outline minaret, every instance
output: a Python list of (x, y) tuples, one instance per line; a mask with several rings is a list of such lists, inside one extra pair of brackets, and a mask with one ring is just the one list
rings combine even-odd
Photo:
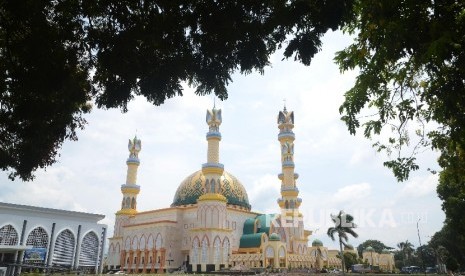
[(137, 196), (140, 190), (140, 186), (136, 185), (137, 179), (137, 172), (140, 162), (138, 155), (141, 149), (141, 141), (135, 136), (132, 140), (130, 139), (128, 144), (129, 156), (126, 162), (127, 166), (127, 173), (126, 184), (121, 185), (121, 191), (123, 195), (123, 199), (121, 205), (121, 210), (118, 211), (117, 214), (126, 215), (133, 215), (137, 213)]
[(221, 134), (219, 131), (219, 127), (222, 122), (221, 109), (218, 109), (214, 106), (212, 110), (207, 110), (206, 121), (209, 127), (209, 131), (207, 132), (206, 137), (208, 144), (207, 159), (207, 163), (202, 164), (202, 171), (206, 179), (204, 193), (214, 193), (218, 194), (221, 193), (221, 184), (220, 180), (224, 170), (224, 165), (219, 162), (219, 143), (221, 140)]
[(294, 126), (294, 115), (292, 111), (289, 113), (284, 105), (284, 110), (279, 112), (277, 123), (280, 131), (278, 137), (281, 147), (281, 154), (282, 172), (278, 176), (281, 181), (281, 198), (278, 199), (278, 205), (288, 213), (298, 214), (298, 209), (301, 203), (301, 199), (298, 197), (299, 191), (296, 185), (296, 179), (298, 178), (298, 174), (294, 172), (294, 145), (295, 135), (292, 130)]
[[(202, 230), (201, 234), (212, 238), (219, 235), (224, 238), (227, 232), (230, 240), (233, 238), (230, 235), (231, 230), (228, 230), (226, 225), (227, 217), (227, 199), (222, 193), (222, 177), (224, 170), (223, 164), (219, 163), (219, 143), (221, 140), (221, 135), (219, 131), (219, 127), (222, 121), (221, 113), (221, 109), (216, 109), (214, 106), (212, 110), (207, 110), (206, 121), (209, 127), (206, 137), (208, 143), (207, 158), (207, 163), (202, 164), (202, 172), (205, 178), (203, 193), (197, 200), (197, 220), (196, 224), (198, 228)], [(207, 249), (210, 253), (206, 263), (192, 263), (195, 272), (198, 264), (201, 264), (201, 271), (206, 271), (206, 264), (215, 264), (215, 271), (220, 269), (221, 261), (213, 259), (214, 253), (214, 246), (211, 242)], [(198, 254), (191, 250), (190, 255), (192, 256)], [(215, 209), (217, 213), (215, 214)]]

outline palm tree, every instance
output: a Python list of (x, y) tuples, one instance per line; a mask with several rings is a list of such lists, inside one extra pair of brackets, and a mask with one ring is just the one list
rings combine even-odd
[(401, 242), (397, 244), (397, 246), (402, 253), (404, 266), (406, 266), (406, 260), (407, 262), (410, 258), (413, 251), (413, 244), (406, 240), (405, 242)]
[(404, 267), (405, 265), (405, 253), (404, 249), (405, 247), (405, 243), (403, 242), (401, 242), (397, 244), (397, 248), (398, 247), (400, 252), (401, 252), (403, 264)]
[(340, 255), (342, 263), (342, 270), (344, 276), (345, 274), (345, 263), (344, 259), (342, 245), (347, 246), (348, 238), (348, 233), (355, 238), (359, 236), (353, 229), (357, 227), (353, 221), (354, 219), (352, 215), (348, 214), (341, 210), (338, 215), (331, 215), (331, 219), (336, 226), (328, 228), (327, 235), (335, 242), (335, 234), (337, 234), (339, 239), (340, 251)]

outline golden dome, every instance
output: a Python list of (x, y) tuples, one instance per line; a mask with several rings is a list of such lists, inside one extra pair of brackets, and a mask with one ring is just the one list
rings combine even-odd
[[(205, 182), (205, 177), (200, 169), (199, 171), (195, 172), (189, 176), (181, 183), (176, 192), (173, 202), (171, 206), (178, 206), (192, 204), (196, 204), (199, 197), (204, 194)], [(227, 204), (243, 207), (250, 211), (251, 208), (248, 199), (247, 193), (245, 189), (238, 179), (228, 172), (224, 171), (221, 177), (221, 193), (227, 200)]]

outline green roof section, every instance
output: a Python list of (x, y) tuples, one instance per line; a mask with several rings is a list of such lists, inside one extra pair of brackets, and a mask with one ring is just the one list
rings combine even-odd
[(312, 246), (314, 247), (323, 246), (323, 244), (321, 240), (317, 239), (316, 239), (312, 242)]
[[(262, 239), (262, 235), (266, 235), (271, 237), (270, 229), (272, 224), (272, 222), (275, 218), (275, 214), (261, 214), (253, 218), (249, 218), (244, 222), (243, 233), (240, 239), (240, 243), (239, 248), (255, 248), (261, 246)], [(256, 222), (257, 224), (257, 228), (255, 228)], [(278, 239), (280, 239), (277, 234)]]
[(255, 224), (255, 219), (249, 218), (244, 222), (243, 233), (244, 234), (254, 234)]
[(269, 238), (269, 241), (279, 241), (281, 240), (279, 235), (276, 233), (272, 233)]
[(261, 214), (256, 217), (256, 220), (260, 220), (259, 221), (260, 228), (258, 229), (257, 230), (258, 233), (266, 233), (269, 237), (270, 233), (270, 228), (275, 216), (274, 214)]
[(256, 248), (261, 246), (262, 239), (262, 235), (265, 233), (256, 233), (252, 234), (246, 234), (242, 235), (240, 239), (240, 243), (239, 247), (242, 248)]

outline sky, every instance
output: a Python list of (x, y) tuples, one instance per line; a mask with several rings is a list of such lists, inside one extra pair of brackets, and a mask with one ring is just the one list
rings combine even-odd
[[(221, 126), (220, 161), (226, 169), (240, 180), (246, 189), (253, 212), (279, 213), (276, 201), (279, 196), (280, 182), (277, 176), (281, 171), (277, 116), (284, 104), (295, 115), (295, 170), (299, 175), (297, 183), (303, 203), (300, 208), (306, 229), (313, 231), (310, 241), (317, 238), (330, 248), (337, 248), (337, 243), (330, 240), (325, 233), (331, 225), (330, 215), (342, 210), (355, 216), (359, 238), (350, 238), (350, 243), (355, 246), (369, 239), (377, 239), (392, 247), (402, 241), (409, 240), (414, 246), (419, 246), (418, 229), (422, 244), (426, 243), (435, 232), (441, 229), (445, 216), (436, 193), (437, 176), (430, 173), (427, 168), (437, 169), (437, 152), (426, 151), (417, 157), (421, 167), (406, 182), (398, 183), (392, 173), (381, 164), (388, 158), (370, 147), (375, 141), (368, 140), (360, 134), (350, 135), (337, 110), (344, 99), (344, 92), (353, 86), (357, 72), (352, 71), (342, 74), (333, 61), (335, 52), (350, 44), (351, 38), (339, 32), (329, 32), (323, 39), (322, 51), (315, 56), (310, 66), (306, 67), (292, 60), (282, 61), (282, 52), (271, 56), (272, 66), (266, 68), (264, 74), (254, 73), (247, 75), (235, 74), (228, 88), (229, 98), (225, 101), (216, 100), (216, 107), (222, 109), (223, 121)], [(168, 207), (172, 202), (177, 187), (189, 174), (200, 169), (206, 161), (207, 143), (205, 137), (208, 127), (205, 121), (206, 110), (213, 107), (214, 96), (196, 96), (193, 88), (185, 86), (184, 96), (170, 99), (160, 106), (154, 106), (138, 96), (129, 105), (127, 114), (117, 109), (104, 110), (96, 108), (86, 117), (88, 124), (84, 130), (78, 132), (78, 142), (66, 141), (60, 151), (58, 162), (45, 170), (38, 170), (33, 182), (11, 181), (5, 172), (0, 173), (0, 201), (4, 202), (102, 214), (106, 216), (102, 222), (108, 225), (109, 237), (112, 236), (115, 213), (119, 209), (122, 196), (120, 189), (126, 178), (127, 143), (136, 133), (142, 142), (137, 182), (141, 189), (138, 199), (138, 210), (142, 211)]]

